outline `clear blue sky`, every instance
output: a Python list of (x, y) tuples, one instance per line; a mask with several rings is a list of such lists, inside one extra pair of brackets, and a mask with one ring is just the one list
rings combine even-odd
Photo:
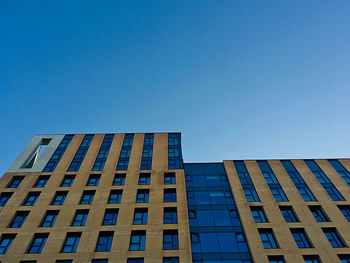
[(1, 121), (0, 138), (0, 174), (5, 171), (35, 134), (174, 131), (182, 131), (185, 162), (208, 161), (219, 161), (226, 159), (350, 157), (350, 0), (299, 0), (281, 1), (277, 0), (163, 1), (0, 1), (0, 114)]

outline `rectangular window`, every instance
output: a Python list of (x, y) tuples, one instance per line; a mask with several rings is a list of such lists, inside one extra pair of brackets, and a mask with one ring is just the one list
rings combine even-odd
[(179, 249), (178, 242), (178, 231), (176, 230), (164, 230), (163, 233), (163, 250), (177, 250)]
[(113, 140), (114, 134), (106, 134), (103, 141), (98, 154), (95, 161), (92, 171), (103, 171), (108, 154)]
[(163, 263), (179, 263), (179, 257), (164, 257), (163, 259)]
[(2, 192), (0, 195), (0, 206), (5, 206), (8, 201), (12, 195), (14, 193), (10, 192)]
[(295, 241), (299, 249), (300, 248), (312, 248), (313, 246), (310, 241), (304, 229), (294, 228), (290, 229), (290, 230)]
[(35, 236), (34, 237), (27, 251), (27, 253), (31, 254), (34, 253), (41, 253), (44, 246), (49, 235), (49, 233), (37, 233), (33, 235)]
[(350, 255), (348, 254), (344, 254), (342, 255), (338, 255), (339, 258), (341, 263), (350, 263)]
[(35, 187), (45, 187), (50, 177), (49, 175), (42, 175), (40, 176), (39, 176), (34, 186)]
[(88, 216), (89, 210), (76, 210), (76, 212), (72, 222), (71, 226), (85, 226), (86, 221)]
[(68, 193), (68, 191), (57, 191), (51, 203), (51, 205), (63, 205)]
[(259, 223), (264, 223), (268, 222), (268, 220), (265, 214), (264, 210), (262, 206), (251, 206), (250, 208), (254, 221), (254, 222)]
[(92, 259), (91, 263), (108, 263), (108, 259)]
[(125, 184), (125, 180), (126, 174), (115, 174), (113, 182), (113, 185), (123, 185)]
[(275, 248), (279, 248), (279, 246), (274, 236), (272, 229), (258, 229), (261, 240), (264, 248), (267, 249)]
[(177, 224), (177, 208), (175, 207), (165, 207), (164, 209), (164, 213), (163, 224)]
[(81, 232), (75, 232), (71, 233), (67, 233), (66, 239), (61, 251), (61, 253), (75, 253), (77, 249), (80, 240), (81, 234)]
[(61, 183), (60, 187), (71, 187), (74, 181), (75, 177), (75, 175), (65, 175)]
[(116, 225), (117, 223), (119, 209), (115, 209), (116, 208), (112, 209), (106, 209), (102, 224), (103, 225)]
[(29, 213), (29, 211), (17, 211), (9, 226), (9, 228), (21, 228), (27, 217)]
[(325, 235), (329, 241), (332, 247), (335, 248), (343, 247), (347, 247), (346, 243), (345, 243), (340, 235), (336, 229), (337, 228), (322, 228), (323, 231)]
[(338, 160), (328, 160), (329, 162), (337, 172), (344, 180), (350, 187), (350, 174)]
[(166, 172), (164, 174), (164, 184), (176, 184), (176, 178), (175, 173), (171, 172), (172, 173)]
[(130, 251), (141, 251), (145, 250), (146, 232), (147, 231), (138, 231), (134, 230), (136, 231), (131, 231), (130, 245), (129, 248)]
[(146, 208), (135, 208), (133, 223), (135, 225), (142, 225), (147, 224), (148, 216), (148, 209)]
[(15, 238), (16, 234), (3, 234), (1, 235), (0, 246), (0, 254), (6, 254), (11, 245)]
[(344, 216), (347, 220), (348, 221), (350, 222), (350, 205), (339, 205), (338, 207)]
[(176, 193), (176, 189), (164, 189), (164, 200), (162, 201), (167, 202), (177, 202)]
[(99, 184), (100, 179), (101, 175), (99, 174), (91, 174), (89, 177), (88, 181), (87, 182), (87, 186), (98, 186)]
[(151, 178), (151, 174), (149, 173), (140, 173), (139, 177), (139, 181), (138, 184), (141, 185), (149, 185), (150, 183)]
[(304, 160), (304, 161), (319, 182), (323, 187), (333, 201), (342, 201), (346, 200), (343, 197), (335, 187), (333, 184), (316, 163), (314, 160)]
[(26, 206), (33, 206), (36, 202), (36, 201), (38, 198), (40, 194), (40, 192), (29, 192), (23, 204), (21, 205)]
[(328, 222), (330, 221), (328, 217), (323, 210), (321, 206), (309, 206), (309, 208), (314, 217), (317, 222)]
[(168, 169), (183, 169), (182, 153), (181, 148), (181, 134), (179, 133), (169, 133), (168, 136)]
[(81, 204), (92, 204), (94, 198), (95, 192), (95, 190), (85, 190), (85, 192), (84, 190), (81, 198), (80, 203)]
[(65, 137), (64, 137), (47, 164), (43, 170), (43, 172), (53, 172), (55, 169), (60, 160), (70, 143), (74, 135), (65, 135)]
[(321, 262), (318, 255), (303, 255), (304, 261), (306, 263), (321, 263)]
[(115, 204), (119, 204), (121, 201), (123, 191), (121, 190), (111, 190), (110, 193), (108, 203)]
[(18, 188), (20, 184), (23, 180), (24, 178), (24, 176), (14, 176), (6, 187), (9, 188)]
[(73, 263), (73, 260), (56, 260), (55, 263)]
[(40, 227), (53, 227), (59, 213), (59, 210), (47, 210), (45, 214), (43, 219), (40, 225)]
[(270, 166), (267, 161), (257, 161), (259, 167), (265, 179), (265, 180), (269, 187), (273, 196), (274, 196), (276, 202), (284, 201), (288, 201), (288, 199), (283, 190), (272, 170)]
[(118, 163), (116, 169), (117, 170), (127, 170), (128, 168), (129, 160), (131, 152), (133, 142), (134, 134), (125, 134), (124, 138), (123, 143), (119, 157)]
[(149, 189), (138, 189), (137, 192), (136, 203), (148, 203), (149, 201)]
[(298, 190), (304, 201), (316, 201), (316, 199), (315, 197), (301, 176), (296, 169), (292, 162), (288, 160), (283, 160), (285, 161), (281, 161), (281, 162), (288, 174), (294, 184)]
[(279, 206), (280, 210), (286, 222), (300, 222), (292, 207), (293, 206)]
[(285, 263), (284, 257), (282, 256), (268, 256), (269, 263)]
[(143, 149), (142, 154), (141, 165), (140, 170), (151, 170), (152, 168), (152, 162), (153, 148), (154, 134), (145, 134), (144, 141)]
[(99, 235), (95, 251), (98, 252), (107, 252), (111, 250), (111, 246), (112, 246), (114, 232), (108, 231), (104, 231), (106, 232), (100, 232)]
[(127, 261), (127, 263), (144, 263), (144, 259), (142, 258), (128, 258)]
[(81, 143), (79, 148), (76, 153), (68, 169), (68, 171), (79, 171), (79, 169), (82, 163), (89, 148), (91, 142), (94, 136), (93, 134), (87, 134), (89, 135), (85, 135), (84, 138)]
[(238, 177), (240, 181), (247, 200), (249, 202), (259, 202), (260, 200), (253, 183), (247, 169), (245, 164), (244, 161), (234, 161), (234, 163), (237, 173)]

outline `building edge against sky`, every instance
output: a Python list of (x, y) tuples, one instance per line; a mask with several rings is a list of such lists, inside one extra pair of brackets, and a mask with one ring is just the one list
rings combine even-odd
[(199, 263), (298, 262), (350, 262), (350, 172), (350, 159), (290, 160), (238, 160), (215, 163), (182, 163), (181, 133), (130, 133), (126, 134), (98, 134), (36, 135), (0, 180), (0, 262), (121, 262), (136, 263), (147, 262), (183, 263), (192, 262)]

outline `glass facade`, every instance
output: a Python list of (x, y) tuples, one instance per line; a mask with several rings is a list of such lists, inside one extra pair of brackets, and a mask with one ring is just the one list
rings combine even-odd
[(252, 262), (241, 224), (224, 168), (223, 163), (209, 163), (207, 164), (185, 164), (184, 166), (186, 177), (186, 184), (189, 214), (193, 262), (201, 262)]

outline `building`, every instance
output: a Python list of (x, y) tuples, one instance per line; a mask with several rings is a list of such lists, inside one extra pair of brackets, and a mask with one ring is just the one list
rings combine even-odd
[(66, 263), (70, 262), (165, 263), (269, 263), (317, 263), (350, 262), (350, 159), (307, 160), (237, 160), (218, 163), (182, 163), (181, 133), (137, 133), (131, 134), (36, 135), (0, 180), (0, 262), (49, 262)]

